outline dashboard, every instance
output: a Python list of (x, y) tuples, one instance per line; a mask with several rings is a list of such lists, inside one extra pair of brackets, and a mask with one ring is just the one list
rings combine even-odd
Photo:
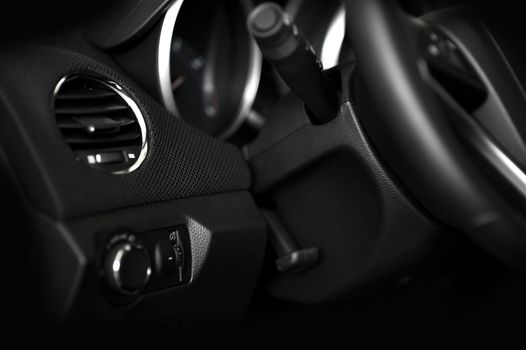
[[(259, 83), (262, 61), (261, 56), (246, 28), (245, 18), (248, 10), (241, 1), (216, 2), (203, 11), (203, 4), (180, 1), (173, 4), (166, 14), (161, 31), (158, 58), (159, 81), (164, 105), (175, 115), (184, 118), (187, 122), (213, 136), (221, 138), (231, 137), (239, 128), (251, 111)], [(202, 23), (196, 27), (195, 19), (201, 17)]]
[[(525, 60), (504, 60), (510, 46), (495, 50), (497, 38), (467, 18), (458, 0), (438, 1), (251, 0), (123, 0), (75, 3), (51, 0), (47, 2), (10, 1), (0, 5), (0, 15), (16, 19), (13, 26), (0, 19), (0, 200), (3, 223), (18, 234), (5, 234), (10, 299), (15, 310), (8, 316), (26, 327), (72, 325), (86, 326), (181, 327), (237, 325), (251, 315), (276, 309), (272, 322), (299, 309), (291, 324), (308, 324), (317, 316), (316, 310), (344, 310), (349, 302), (385, 289), (400, 290), (437, 273), (432, 288), (455, 275), (466, 265), (497, 258), (511, 265), (523, 260), (521, 208), (526, 160), (521, 113), (526, 108), (521, 81), (511, 69)], [(373, 12), (396, 6), (371, 22), (348, 9), (354, 7)], [(473, 117), (452, 119), (442, 103)], [(388, 29), (387, 24), (402, 20), (410, 34)], [(463, 161), (452, 167), (442, 161), (458, 151)], [(478, 141), (489, 152), (476, 155), (467, 143)], [(435, 125), (426, 131), (446, 130), (435, 139), (420, 131), (422, 126)], [(401, 156), (405, 152), (429, 152), (428, 158)], [(477, 213), (472, 217), (455, 208), (461, 204)], [(479, 131), (459, 143), (457, 138), (472, 129)], [(413, 126), (433, 113), (445, 114)], [(422, 102), (422, 109), (410, 108), (409, 102)], [(395, 62), (405, 69), (390, 69)], [(456, 180), (465, 180), (455, 191)]]
[[(246, 17), (255, 4), (247, 0), (225, 0), (214, 2), (156, 0), (145, 2), (116, 2), (102, 7), (105, 11), (87, 11), (86, 18), (74, 11), (63, 13), (56, 2), (48, 5), (58, 11), (48, 18), (35, 19), (34, 25), (51, 30), (34, 31), (31, 25), (14, 36), (2, 39), (6, 45), (0, 59), (2, 126), (0, 133), (3, 183), (11, 184), (2, 201), (9, 204), (4, 219), (24, 232), (23, 237), (13, 237), (13, 246), (27, 245), (29, 258), (19, 267), (31, 271), (22, 278), (17, 272), (13, 278), (20, 283), (15, 295), (39, 286), (39, 297), (20, 300), (23, 305), (13, 317), (26, 318), (29, 313), (36, 324), (86, 323), (142, 325), (154, 322), (177, 324), (236, 322), (243, 316), (259, 277), (266, 247), (266, 225), (249, 190), (253, 181), (241, 148), (256, 137), (266, 121), (266, 115), (289, 90), (263, 58), (247, 30)], [(341, 3), (335, 0), (320, 38), (315, 39), (328, 66), (338, 63), (344, 31)], [(305, 1), (290, 1), (289, 7), (299, 21)], [(49, 25), (58, 18), (65, 15), (64, 27)], [(12, 12), (30, 16), (39, 11), (26, 13), (15, 4)]]
[[(198, 2), (187, 2), (183, 1), (175, 1), (167, 11), (160, 29), (157, 65), (159, 90), (162, 102), (171, 113), (183, 119), (191, 125), (214, 137), (227, 140), (232, 139), (246, 140), (252, 138), (263, 125), (265, 118), (264, 113), (276, 102), (271, 97), (275, 86), (260, 89), (260, 80), (263, 73), (268, 81), (270, 75), (272, 85), (281, 85), (283, 94), (286, 87), (278, 76), (272, 74), (269, 67), (264, 67), (260, 51), (247, 29), (246, 21), (248, 14), (255, 4), (247, 0), (231, 1), (218, 1), (205, 6)], [(317, 2), (311, 3), (304, 1), (290, 1), (285, 4), (287, 12), (295, 21), (300, 29), (304, 31), (320, 55), (324, 68), (328, 69), (340, 63), (352, 60), (352, 51), (347, 39), (344, 47), (345, 27), (345, 13), (342, 1), (330, 1), (322, 6)], [(321, 13), (316, 19), (316, 26), (310, 25), (314, 13)], [(194, 20), (200, 18), (199, 24)]]

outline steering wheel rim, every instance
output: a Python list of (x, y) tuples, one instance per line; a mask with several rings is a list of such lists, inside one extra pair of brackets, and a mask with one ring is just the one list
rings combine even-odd
[(367, 95), (367, 104), (376, 106), (364, 113), (364, 101), (357, 98), (358, 109), (365, 128), (385, 160), (423, 207), (440, 220), (466, 233), (483, 247), (510, 265), (521, 269), (525, 267), (526, 238), (524, 217), (501, 196), (496, 187), (481, 171), (445, 116), (445, 111), (436, 93), (425, 80), (427, 72), (421, 47), (422, 22), (403, 11), (397, 1), (369, 0), (346, 0), (348, 28), (357, 59), (357, 78), (360, 91), (354, 91), (353, 95)]

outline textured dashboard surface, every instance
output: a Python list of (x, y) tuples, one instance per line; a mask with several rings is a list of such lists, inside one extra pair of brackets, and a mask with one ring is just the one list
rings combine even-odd
[[(187, 125), (167, 112), (155, 101), (143, 92), (119, 70), (109, 58), (85, 42), (81, 36), (74, 35), (66, 39), (52, 43), (11, 47), (0, 54), (0, 141), (13, 171), (31, 204), (48, 215), (59, 218), (69, 218), (121, 208), (169, 200), (243, 190), (250, 188), (250, 173), (240, 152), (234, 147), (211, 138)], [(135, 100), (145, 116), (148, 132), (149, 149), (147, 158), (139, 169), (129, 175), (117, 176), (93, 170), (77, 161), (59, 133), (53, 109), (53, 89), (62, 77), (74, 73), (83, 73), (115, 81)]]

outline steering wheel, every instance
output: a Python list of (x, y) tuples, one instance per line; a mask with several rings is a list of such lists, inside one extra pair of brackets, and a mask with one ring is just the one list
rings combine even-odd
[(526, 154), (523, 142), (524, 129), (520, 117), (526, 111), (523, 91), (501, 51), (487, 30), (477, 21), (466, 20), (463, 10), (445, 10), (423, 18), (412, 16), (403, 10), (396, 0), (346, 0), (349, 34), (356, 54), (357, 74), (352, 87), (360, 117), (369, 136), (388, 165), (422, 206), (440, 220), (466, 233), (477, 243), (510, 265), (519, 268), (526, 266), (526, 227), (522, 208), (526, 197), (526, 175), (523, 170)]

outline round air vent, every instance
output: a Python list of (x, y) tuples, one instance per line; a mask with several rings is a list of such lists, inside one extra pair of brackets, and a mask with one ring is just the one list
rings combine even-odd
[(66, 142), (74, 152), (78, 161), (83, 162), (91, 167), (117, 174), (126, 174), (138, 168), (145, 157), (147, 152), (147, 139), (145, 122), (142, 114), (136, 103), (128, 96), (118, 84), (92, 77), (78, 76), (65, 77), (60, 81), (55, 90), (55, 110), (58, 126)]

